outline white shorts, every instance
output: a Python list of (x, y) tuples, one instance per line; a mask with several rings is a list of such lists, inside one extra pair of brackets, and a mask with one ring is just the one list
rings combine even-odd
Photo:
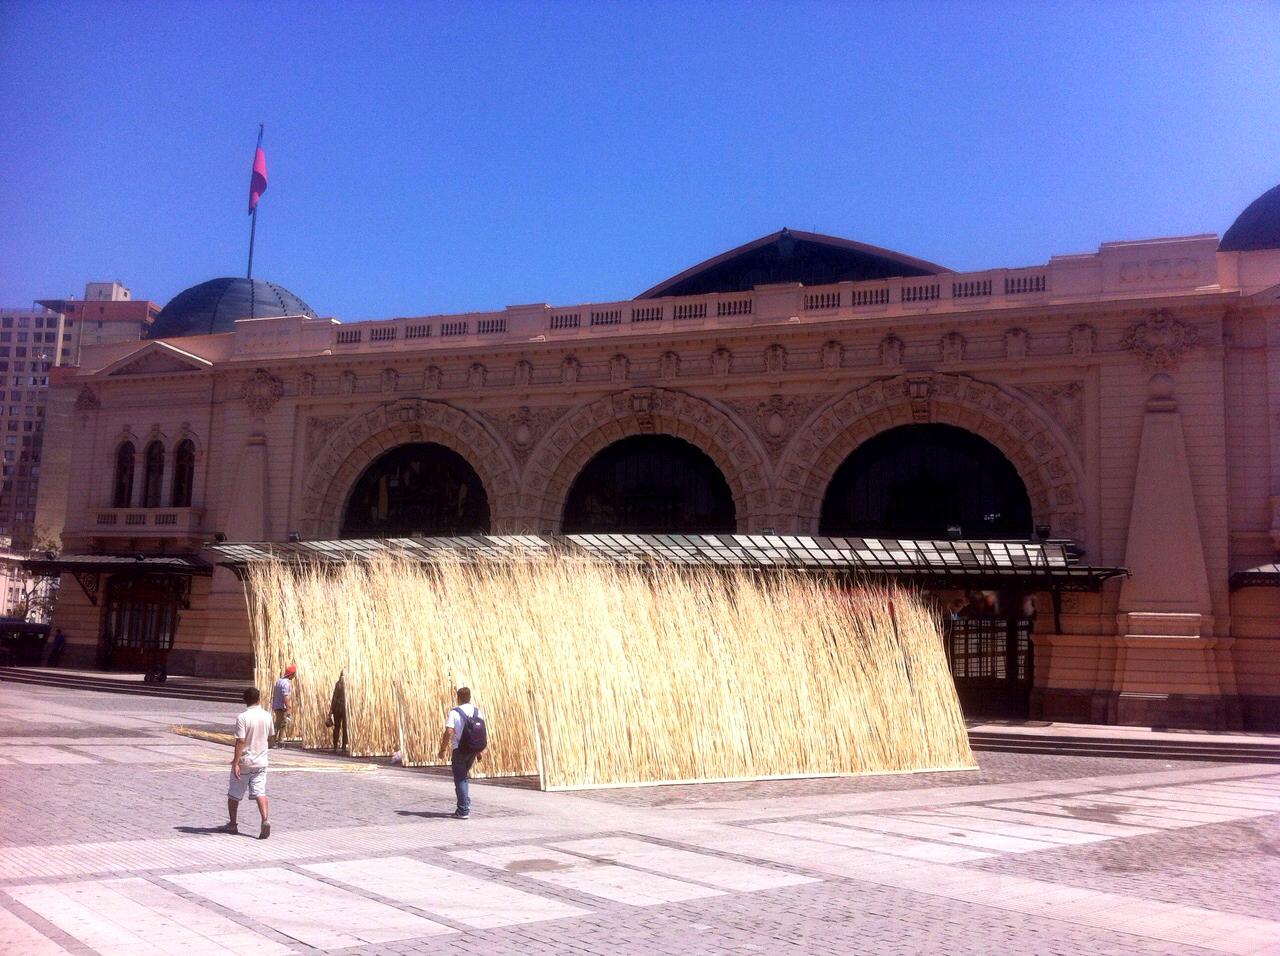
[(232, 771), (229, 778), (228, 797), (233, 800), (239, 801), (244, 799), (246, 795), (252, 798), (266, 797), (266, 786), (267, 768), (248, 769), (242, 767), (239, 779)]

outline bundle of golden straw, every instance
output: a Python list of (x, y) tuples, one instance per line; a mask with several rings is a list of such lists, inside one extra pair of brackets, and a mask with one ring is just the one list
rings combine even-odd
[(480, 775), (538, 774), (545, 789), (662, 782), (971, 768), (974, 763), (936, 622), (924, 604), (906, 591), (877, 587), (842, 587), (832, 581), (799, 575), (619, 566), (562, 557), (524, 563), (411, 563), (390, 560), (300, 567), (268, 562), (253, 564), (247, 577), (259, 683), (265, 689), (289, 662), (297, 664), (295, 732), (307, 747), (330, 746), (326, 722), (333, 683), (344, 672), (351, 753), (372, 756), (399, 750), (408, 764), (431, 764), (457, 686), (469, 686), (488, 723), (490, 746), (475, 771)]

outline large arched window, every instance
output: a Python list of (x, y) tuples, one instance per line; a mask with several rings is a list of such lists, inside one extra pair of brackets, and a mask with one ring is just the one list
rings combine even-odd
[(145, 464), (143, 490), (141, 506), (145, 508), (156, 508), (161, 506), (161, 501), (165, 454), (164, 445), (157, 440), (148, 444), (145, 454)]
[(819, 533), (838, 536), (937, 539), (959, 535), (966, 538), (1027, 538), (1032, 532), (1032, 511), (1026, 488), (1015, 467), (994, 445), (975, 433), (946, 424), (923, 424), (894, 427), (864, 442), (836, 469), (823, 501)]
[(131, 506), (134, 477), (136, 450), (132, 442), (126, 441), (119, 446), (116, 457), (114, 479), (112, 505), (117, 508), (126, 508)]
[(348, 500), (341, 532), (343, 537), (379, 537), (420, 535), (452, 535), (488, 533), (490, 517), (486, 491), (474, 469), (461, 455), (442, 445), (434, 443), (413, 443), (400, 446), (385, 453), (368, 466), (357, 482)]
[(175, 451), (174, 470), (172, 485), (172, 507), (183, 508), (191, 506), (194, 480), (195, 462), (195, 445), (190, 439), (185, 439), (178, 444)]
[(716, 462), (695, 445), (671, 435), (639, 435), (615, 441), (592, 458), (578, 475), (567, 496), (562, 522), (564, 533), (733, 533), (736, 529), (736, 511), (731, 491)]

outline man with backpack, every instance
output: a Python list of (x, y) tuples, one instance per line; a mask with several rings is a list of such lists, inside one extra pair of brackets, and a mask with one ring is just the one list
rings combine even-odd
[(443, 760), (447, 752), (452, 751), (451, 763), (457, 801), (454, 819), (465, 819), (469, 816), (470, 806), (468, 776), (473, 765), (487, 746), (487, 730), (484, 720), (477, 707), (471, 703), (471, 690), (466, 687), (459, 687), (456, 693), (457, 705), (449, 711), (440, 743), (438, 757)]

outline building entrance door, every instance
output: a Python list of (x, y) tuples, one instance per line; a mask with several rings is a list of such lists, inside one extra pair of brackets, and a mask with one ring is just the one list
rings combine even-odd
[(173, 644), (180, 604), (186, 583), (176, 575), (145, 574), (141, 575), (116, 575), (107, 581), (102, 633), (99, 642), (98, 663), (101, 670), (141, 671), (163, 680), (168, 653)]
[(950, 617), (946, 622), (945, 644), (948, 661), (963, 711), (968, 716), (1019, 718), (1028, 716), (1034, 669), (1031, 637), (1033, 618), (980, 615)]

